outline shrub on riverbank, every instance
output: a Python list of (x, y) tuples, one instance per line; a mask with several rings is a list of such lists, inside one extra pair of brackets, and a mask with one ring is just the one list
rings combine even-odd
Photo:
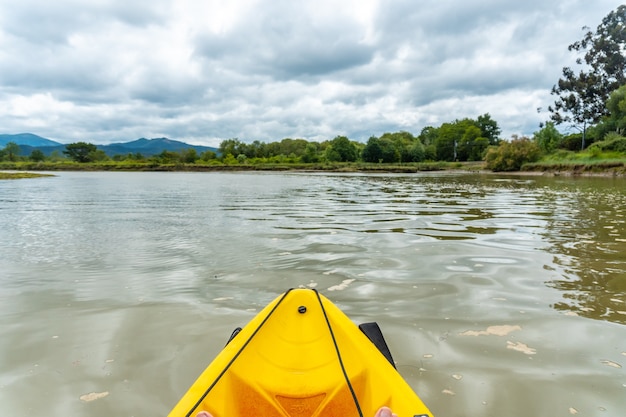
[(626, 156), (626, 138), (616, 133), (610, 133), (605, 136), (604, 140), (595, 143), (590, 146), (588, 150), (591, 152), (613, 152), (622, 153)]
[(614, 132), (606, 134), (602, 141), (596, 142), (583, 151), (576, 152), (563, 149), (560, 149), (545, 155), (539, 161), (532, 163), (527, 163), (522, 166), (522, 170), (527, 171), (534, 171), (569, 172), (575, 175), (583, 173), (611, 173), (614, 175), (622, 175), (626, 173), (626, 138)]
[(485, 157), (486, 168), (496, 172), (501, 171), (519, 171), (525, 163), (538, 161), (541, 155), (540, 149), (535, 142), (526, 137), (514, 138), (510, 141), (503, 141), (496, 147), (489, 148)]

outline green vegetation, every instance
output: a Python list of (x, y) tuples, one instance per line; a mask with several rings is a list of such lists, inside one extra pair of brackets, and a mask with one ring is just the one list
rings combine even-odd
[(487, 168), (496, 172), (501, 171), (519, 171), (525, 163), (538, 161), (541, 155), (541, 151), (537, 143), (526, 137), (515, 138), (509, 142), (504, 142), (497, 147), (490, 148), (487, 153), (485, 158)]
[[(456, 169), (479, 169), (483, 166), (494, 171), (517, 171), (522, 170), (588, 172), (608, 171), (626, 175), (626, 139), (623, 135), (626, 128), (626, 12), (626, 5), (622, 5), (605, 17), (595, 33), (587, 29), (583, 39), (569, 46), (569, 50), (585, 54), (576, 63), (584, 66), (579, 72), (567, 67), (551, 92), (557, 97), (554, 105), (549, 107), (551, 121), (546, 122), (532, 137), (501, 139), (498, 123), (487, 113), (474, 119), (466, 118), (423, 128), (418, 135), (405, 131), (383, 133), (380, 137), (371, 136), (365, 144), (342, 135), (320, 142), (289, 138), (269, 143), (257, 141), (247, 143), (235, 138), (222, 141), (217, 152), (208, 151), (200, 153), (191, 148), (179, 152), (165, 151), (150, 157), (137, 153), (109, 157), (95, 145), (85, 142), (70, 143), (62, 153), (45, 154), (36, 148), (29, 156), (20, 155), (20, 147), (11, 141), (0, 152), (0, 169), (59, 170), (283, 170), (290, 169), (313, 170), (412, 172), (423, 170)], [(556, 127), (569, 122), (579, 133), (564, 135)]]
[[(63, 156), (58, 153), (46, 156), (37, 148), (28, 156), (19, 155), (19, 147), (10, 143), (0, 151), (0, 169), (51, 171), (59, 170), (191, 171), (248, 170), (306, 170), (325, 171), (410, 172), (459, 169), (474, 171), (486, 168), (497, 172), (522, 170), (592, 172), (607, 170), (618, 173), (615, 168), (626, 165), (626, 138), (614, 131), (604, 134), (603, 140), (597, 140), (584, 151), (570, 151), (580, 146), (580, 134), (563, 136), (551, 121), (530, 138), (514, 136), (511, 140), (502, 140), (480, 128), (477, 120), (463, 119), (433, 127), (424, 128), (418, 137), (406, 132), (386, 133), (379, 137), (372, 136), (366, 144), (353, 141), (344, 136), (339, 136), (330, 141), (318, 142), (287, 138), (278, 142), (266, 143), (260, 142), (244, 143), (235, 138), (222, 141), (218, 154), (210, 151), (198, 153), (192, 148), (180, 152), (164, 151), (149, 158), (137, 153), (109, 157), (88, 143), (69, 144)], [(487, 114), (481, 119), (490, 121), (491, 132), (498, 134), (497, 124)]]
[(1, 172), (0, 170), (0, 180), (15, 179), (34, 178), (51, 176), (53, 175), (45, 174), (34, 173), (24, 172)]
[(258, 141), (246, 143), (236, 139), (228, 139), (221, 142), (217, 153), (208, 151), (199, 154), (193, 149), (187, 149), (179, 152), (165, 151), (153, 156), (147, 157), (137, 153), (109, 157), (93, 144), (82, 142), (68, 144), (62, 154), (46, 156), (39, 150), (35, 150), (28, 156), (19, 155), (19, 147), (12, 142), (0, 152), (0, 168), (8, 169), (67, 170), (272, 170), (294, 169), (317, 170), (410, 172), (425, 170), (457, 169), (460, 163), (481, 161), (489, 145), (499, 144), (499, 127), (488, 113), (475, 120), (467, 118), (444, 124), (439, 127), (426, 127), (418, 137), (406, 131), (385, 133), (379, 137), (372, 136), (365, 145), (341, 135), (323, 142), (312, 142), (302, 139), (285, 138), (277, 142), (266, 143)]
[(574, 123), (582, 133), (581, 149), (585, 149), (586, 141), (586, 133), (588, 126), (598, 122), (609, 113), (606, 104), (610, 94), (626, 83), (626, 57), (623, 52), (626, 45), (626, 5), (621, 5), (616, 10), (609, 13), (598, 27), (595, 33), (584, 27), (587, 31), (582, 40), (571, 44), (568, 49), (580, 53), (584, 53), (583, 59), (577, 59), (577, 65), (587, 65), (577, 73), (572, 69), (568, 67), (563, 68), (563, 76), (552, 89), (552, 94), (557, 96), (555, 103), (549, 108), (552, 120), (559, 124), (569, 122)]
[(63, 153), (73, 160), (77, 162), (92, 162), (96, 160), (96, 155), (97, 149), (96, 145), (89, 143), (81, 142), (66, 144), (66, 150), (63, 151)]
[[(588, 29), (582, 40), (569, 45), (569, 50), (585, 54), (576, 63), (585, 67), (577, 72), (568, 67), (563, 69), (563, 76), (552, 89), (552, 94), (557, 96), (554, 105), (549, 107), (552, 121), (545, 124), (540, 131), (534, 133), (532, 140), (514, 141), (489, 150), (486, 156), (486, 164), (490, 169), (498, 170), (568, 171), (573, 173), (604, 172), (622, 175), (626, 174), (626, 139), (622, 135), (626, 126), (626, 33), (626, 5), (621, 5), (604, 18), (595, 33)], [(569, 123), (581, 133), (564, 136), (558, 131), (555, 125)], [(532, 148), (532, 141), (539, 151)]]

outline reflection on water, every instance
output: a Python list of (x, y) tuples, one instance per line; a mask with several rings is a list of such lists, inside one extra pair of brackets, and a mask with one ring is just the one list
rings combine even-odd
[(164, 415), (222, 346), (233, 328), (244, 324), (267, 303), (289, 287), (308, 286), (321, 291), (357, 322), (379, 321), (400, 371), (437, 416), (497, 415), (619, 415), (626, 407), (626, 185), (623, 180), (433, 174), (397, 175), (169, 173), (62, 173), (53, 178), (0, 182), (0, 410), (2, 415)]
[(626, 193), (623, 186), (612, 188), (601, 187), (600, 181), (586, 183), (584, 187), (575, 187), (570, 184), (565, 184), (554, 197), (560, 204), (559, 210), (551, 219), (547, 227), (546, 239), (552, 242), (554, 246), (551, 252), (555, 254), (555, 263), (563, 268), (563, 275), (549, 284), (564, 292), (564, 299), (553, 306), (560, 310), (569, 311), (591, 318), (626, 323), (626, 242)]

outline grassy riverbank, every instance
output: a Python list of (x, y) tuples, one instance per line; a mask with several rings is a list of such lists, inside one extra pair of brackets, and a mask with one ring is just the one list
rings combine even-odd
[[(33, 162), (22, 161), (18, 162), (0, 162), (0, 170), (17, 171), (12, 173), (0, 172), (0, 179), (29, 178), (46, 175), (29, 173), (24, 171), (107, 171), (204, 172), (267, 171), (337, 172), (390, 173), (409, 173), (443, 171), (476, 172), (487, 173), (484, 162), (433, 162), (394, 164), (381, 164), (357, 162), (351, 163), (264, 163), (252, 164), (190, 163), (162, 164), (151, 162), (110, 161), (89, 163), (80, 163), (69, 161), (47, 162)], [(505, 172), (500, 173), (517, 174), (589, 176), (613, 176), (626, 177), (626, 157), (595, 158), (576, 155), (576, 157), (561, 158), (552, 156), (546, 157), (537, 162), (524, 164), (521, 171)]]
[(626, 156), (622, 153), (594, 153), (593, 151), (573, 152), (561, 151), (544, 157), (538, 162), (524, 164), (521, 170), (534, 172), (551, 173), (557, 175), (561, 174), (578, 175), (596, 175), (619, 176), (626, 176)]
[(89, 163), (80, 163), (68, 161), (50, 162), (6, 162), (0, 163), (0, 169), (19, 171), (193, 171), (203, 172), (220, 171), (298, 171), (341, 172), (380, 172), (409, 173), (433, 171), (457, 170), (480, 171), (483, 167), (483, 162), (432, 162), (397, 164), (380, 164), (356, 162), (352, 163), (284, 163), (234, 164), (212, 163), (188, 163), (162, 164), (151, 162), (110, 161)]
[(45, 174), (26, 172), (0, 172), (0, 180), (30, 178), (45, 177), (54, 176), (50, 174)]

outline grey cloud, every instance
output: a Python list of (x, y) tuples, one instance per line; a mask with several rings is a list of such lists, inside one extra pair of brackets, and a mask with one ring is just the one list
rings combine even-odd
[(263, 75), (280, 80), (330, 75), (335, 72), (352, 68), (365, 64), (372, 59), (375, 51), (373, 47), (364, 43), (364, 29), (353, 22), (342, 20), (333, 21), (323, 24), (318, 24), (312, 21), (292, 2), (276, 2), (270, 7), (266, 4), (250, 13), (247, 19), (243, 19), (240, 24), (226, 33), (215, 34), (208, 32), (199, 35), (196, 40), (196, 54), (205, 59), (212, 65), (219, 62), (244, 73)]
[(319, 39), (315, 42), (288, 45), (276, 51), (273, 57), (264, 62), (268, 69), (279, 69), (288, 78), (296, 77), (302, 75), (327, 75), (339, 71), (357, 67), (370, 61), (373, 53), (372, 48), (361, 45), (350, 40), (333, 41), (332, 39)]
[(11, 2), (10, 7), (0, 5), (1, 15), (0, 20), (3, 30), (15, 37), (24, 39), (34, 44), (59, 43), (65, 43), (72, 34), (92, 30), (116, 21), (133, 26), (146, 26), (150, 24), (162, 24), (167, 16), (170, 2), (166, 0), (118, 0), (106, 2), (27, 0)]
[(148, 68), (139, 75), (137, 80), (128, 86), (126, 90), (130, 99), (145, 101), (166, 106), (179, 105), (183, 106), (193, 104), (198, 105), (204, 97), (204, 91), (205, 85), (203, 81), (194, 79), (190, 77), (178, 77), (174, 75), (154, 69)]
[[(9, 134), (27, 131), (59, 139), (87, 139), (104, 142), (147, 136), (167, 136), (218, 145), (220, 139), (238, 137), (243, 140), (276, 140), (286, 136), (325, 140), (342, 133), (357, 140), (400, 129), (418, 132), (422, 127), (464, 117), (475, 117), (489, 111), (507, 135), (514, 133), (532, 134), (539, 120), (534, 108), (549, 105), (549, 90), (560, 75), (561, 67), (574, 61), (566, 46), (582, 37), (581, 25), (596, 26), (605, 15), (620, 4), (605, 0), (591, 4), (582, 0), (507, 2), (496, 0), (465, 2), (446, 0), (381, 0), (370, 21), (329, 1), (295, 2), (288, 0), (216, 3), (166, 0), (127, 1), (36, 0), (0, 1), (0, 106), (11, 110), (0, 115), (0, 123)], [(213, 28), (209, 22), (220, 22), (225, 4), (234, 5), (233, 16), (224, 15), (226, 23)]]

